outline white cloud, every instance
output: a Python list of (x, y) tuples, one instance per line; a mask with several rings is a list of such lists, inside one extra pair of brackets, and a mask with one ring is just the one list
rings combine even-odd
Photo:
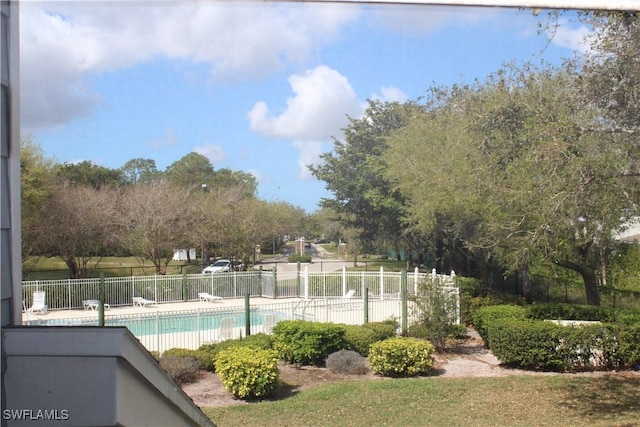
[(259, 102), (247, 113), (252, 131), (268, 138), (292, 140), (294, 147), (301, 151), (298, 163), (301, 177), (307, 179), (311, 177), (306, 165), (317, 163), (322, 152), (323, 143), (341, 135), (341, 131), (348, 123), (348, 116), (357, 118), (362, 115), (363, 108), (347, 78), (329, 67), (322, 65), (301, 74), (295, 74), (289, 77), (289, 83), (294, 96), (287, 99), (285, 109), (278, 115), (273, 115), (265, 102)]
[(556, 45), (574, 51), (581, 52), (585, 52), (590, 49), (588, 41), (588, 37), (592, 32), (589, 28), (583, 25), (578, 26), (572, 25), (570, 21), (563, 19), (558, 21), (558, 26), (553, 29), (555, 33), (549, 33), (549, 37), (551, 37), (551, 42)]
[(308, 168), (309, 165), (314, 165), (319, 163), (320, 157), (324, 150), (323, 149), (324, 143), (316, 141), (294, 141), (293, 146), (301, 151), (298, 160), (298, 165), (299, 169), (298, 178), (306, 180), (314, 178)]
[(372, 99), (391, 102), (398, 102), (402, 103), (408, 100), (409, 96), (404, 92), (400, 89), (393, 86), (389, 86), (385, 87), (380, 87), (380, 94), (373, 94), (371, 97)]
[(92, 74), (126, 68), (157, 58), (162, 58), (204, 65), (212, 79), (228, 79), (263, 78), (292, 62), (302, 64), (321, 46), (335, 40), (344, 26), (359, 14), (356, 6), (292, 5), (235, 4), (220, 2), (155, 2), (153, 7), (142, 2), (118, 3), (78, 2), (23, 2), (20, 13), (23, 123), (25, 129), (37, 129), (64, 124), (78, 117), (90, 114), (99, 104), (101, 99), (87, 83)]
[(348, 123), (347, 115), (359, 115), (362, 109), (354, 91), (346, 77), (326, 66), (322, 65), (317, 67), (302, 74), (295, 74), (289, 77), (289, 83), (294, 95), (286, 100), (286, 108), (281, 114), (276, 116), (272, 115), (266, 103), (258, 101), (248, 113), (251, 129), (255, 132), (267, 137), (281, 139), (292, 139), (306, 141), (318, 141), (328, 140), (339, 133), (341, 128)]
[(193, 151), (204, 156), (208, 158), (211, 164), (215, 165), (221, 162), (225, 159), (225, 155), (223, 147), (219, 145), (209, 144), (205, 144), (198, 146), (194, 147)]

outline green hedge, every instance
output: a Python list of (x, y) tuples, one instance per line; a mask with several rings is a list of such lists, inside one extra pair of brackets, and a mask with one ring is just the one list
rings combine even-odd
[(489, 346), (491, 347), (488, 330), (492, 323), (497, 320), (512, 319), (526, 319), (526, 311), (523, 307), (512, 305), (494, 305), (492, 306), (486, 306), (478, 308), (473, 315), (473, 324), (476, 330)]
[(279, 386), (278, 357), (276, 351), (245, 347), (238, 347), (221, 351), (216, 355), (215, 368), (225, 388), (238, 398), (257, 397), (266, 397), (275, 393)]
[(614, 309), (588, 305), (558, 304), (535, 304), (526, 307), (527, 317), (540, 320), (568, 320), (591, 321), (612, 322), (616, 322), (616, 310)]
[(345, 348), (349, 350), (355, 351), (364, 356), (368, 356), (370, 346), (374, 343), (394, 336), (397, 328), (397, 323), (393, 321), (388, 322), (373, 322), (362, 325), (344, 325), (345, 331), (345, 340), (346, 344)]
[(493, 354), (504, 364), (510, 367), (538, 370), (567, 371), (581, 370), (608, 369), (620, 366), (620, 348), (613, 326), (599, 324), (572, 326), (563, 326), (552, 322), (527, 319), (503, 319), (502, 321), (492, 323), (489, 330), (489, 340)]
[(640, 325), (617, 325), (615, 331), (619, 345), (618, 351), (621, 367), (632, 369), (640, 370)]
[(371, 369), (380, 375), (394, 377), (407, 377), (425, 374), (433, 369), (433, 359), (434, 347), (430, 342), (414, 338), (400, 337), (394, 337), (373, 344), (370, 349), (369, 356), (369, 364)]
[(286, 320), (277, 323), (272, 330), (273, 346), (282, 360), (288, 363), (294, 363), (304, 365), (321, 365), (331, 353), (347, 347), (344, 325), (339, 325), (328, 323), (322, 323), (298, 320)]

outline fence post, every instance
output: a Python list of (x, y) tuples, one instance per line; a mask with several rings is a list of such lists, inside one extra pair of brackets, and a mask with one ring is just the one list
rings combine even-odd
[(402, 335), (406, 337), (408, 326), (408, 315), (407, 292), (407, 271), (402, 270), (401, 275), (401, 288), (400, 292), (401, 298), (401, 327)]
[(368, 292), (368, 288), (364, 288), (363, 299), (363, 314), (364, 318), (363, 319), (363, 323), (366, 324), (368, 323), (369, 315), (369, 303)]
[(301, 286), (301, 282), (300, 271), (301, 265), (300, 261), (297, 261), (296, 266), (296, 276), (297, 294), (298, 298), (300, 295)]
[(414, 278), (413, 282), (414, 286), (414, 295), (417, 295), (418, 287), (418, 280), (419, 268), (417, 267), (415, 267), (414, 274)]
[(309, 273), (308, 266), (305, 266), (304, 273), (304, 293), (305, 299), (309, 299)]
[(244, 298), (245, 318), (245, 337), (247, 337), (251, 335), (251, 320), (250, 299), (250, 294), (246, 293)]
[(278, 291), (277, 272), (277, 264), (274, 264), (274, 267), (272, 271), (273, 281), (273, 298), (276, 299), (278, 298)]
[(160, 355), (162, 352), (160, 346), (160, 335), (159, 316), (159, 311), (156, 311), (155, 319), (156, 333), (156, 340), (157, 350)]
[(187, 302), (188, 300), (188, 288), (187, 277), (186, 272), (183, 272), (182, 288), (182, 292), (183, 302)]
[(380, 288), (379, 286), (380, 292), (380, 300), (383, 300), (384, 298), (384, 267), (381, 266), (380, 269)]
[(71, 278), (69, 278), (67, 282), (67, 290), (68, 290), (67, 294), (69, 298), (69, 303), (67, 306), (70, 311), (71, 309)]
[(346, 266), (343, 266), (342, 269), (342, 295), (345, 295), (347, 291), (346, 276)]
[(105, 273), (101, 272), (99, 278), (99, 293), (98, 316), (98, 327), (105, 327), (105, 315), (104, 311), (105, 293), (105, 281), (104, 274)]

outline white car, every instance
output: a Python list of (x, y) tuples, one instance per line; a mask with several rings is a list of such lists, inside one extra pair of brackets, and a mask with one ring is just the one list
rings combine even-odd
[(222, 259), (217, 261), (203, 269), (202, 273), (204, 274), (209, 273), (228, 272), (232, 270), (232, 265), (230, 260)]

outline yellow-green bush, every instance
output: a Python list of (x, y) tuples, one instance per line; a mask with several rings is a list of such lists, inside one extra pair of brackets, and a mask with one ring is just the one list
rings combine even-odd
[(430, 342), (414, 338), (400, 337), (394, 337), (372, 344), (369, 351), (369, 364), (371, 369), (380, 375), (394, 377), (404, 377), (415, 376), (428, 373), (433, 367), (433, 359), (434, 347)]
[(276, 351), (245, 347), (237, 347), (222, 351), (217, 354), (215, 360), (215, 369), (225, 388), (238, 398), (257, 397), (264, 397), (272, 395), (279, 386), (278, 356)]

